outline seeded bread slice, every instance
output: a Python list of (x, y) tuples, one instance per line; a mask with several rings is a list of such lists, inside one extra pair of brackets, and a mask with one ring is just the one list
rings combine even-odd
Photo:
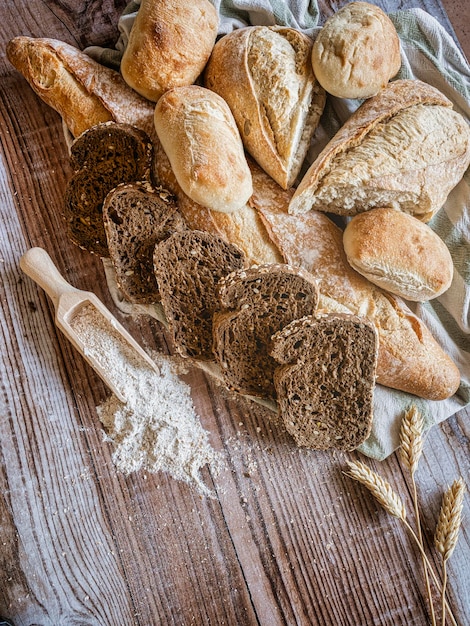
[(128, 160), (136, 164), (138, 170), (143, 173), (140, 178), (149, 178), (153, 148), (150, 138), (144, 131), (129, 124), (119, 123), (109, 121), (93, 126), (86, 130), (74, 140), (70, 148), (70, 162), (72, 169), (76, 171), (84, 167), (93, 168), (98, 164), (104, 161)]
[(184, 230), (186, 226), (171, 195), (165, 190), (156, 188), (146, 181), (125, 184), (121, 184), (107, 194), (103, 207), (103, 218), (110, 259), (115, 270), (117, 283), (128, 301), (132, 303), (150, 304), (160, 300), (157, 282), (153, 267), (153, 256), (155, 245), (175, 232)]
[(275, 397), (273, 375), (276, 362), (269, 354), (271, 347), (271, 336), (293, 320), (315, 312), (319, 295), (317, 283), (307, 271), (284, 264), (265, 264), (236, 272), (223, 279), (219, 285), (219, 298), (223, 311), (214, 316), (214, 352), (225, 382), (228, 387), (249, 395), (264, 397)]
[(378, 349), (377, 333), (373, 324), (364, 318), (345, 314), (319, 314), (294, 321), (274, 336), (271, 354), (280, 365), (275, 369), (274, 378), (279, 410), (287, 430), (293, 437), (297, 445), (322, 450), (333, 448), (344, 450), (353, 450), (366, 440), (371, 430), (373, 414), (373, 395)]
[(241, 250), (216, 235), (197, 230), (189, 230), (185, 232), (177, 232), (155, 246), (154, 259), (154, 269), (161, 297), (161, 301), (177, 351), (183, 356), (207, 361), (214, 359), (212, 348), (212, 323), (213, 315), (220, 307), (217, 295), (217, 284), (222, 277), (243, 267), (245, 263), (245, 256)]
[(67, 184), (64, 201), (64, 215), (67, 225), (68, 235), (72, 242), (85, 250), (105, 257), (109, 255), (103, 221), (102, 211), (103, 203), (108, 193), (119, 184), (149, 179), (152, 154), (152, 147), (146, 134), (128, 125), (109, 122), (94, 126), (78, 137), (72, 149), (71, 163), (74, 168), (78, 168)]

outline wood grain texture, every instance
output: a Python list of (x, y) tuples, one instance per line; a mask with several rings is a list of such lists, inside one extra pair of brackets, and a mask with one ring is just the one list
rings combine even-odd
[[(63, 191), (71, 173), (58, 115), (42, 103), (4, 57), (5, 43), (14, 35), (52, 36), (80, 46), (112, 41), (117, 37), (116, 20), (125, 3), (95, 0), (88, 2), (23, 0), (0, 5), (0, 386), (0, 615), (20, 626), (76, 626), (229, 625), (421, 626), (430, 622), (419, 555), (400, 521), (386, 514), (365, 489), (344, 475), (346, 461), (359, 455), (307, 451), (296, 448), (267, 410), (230, 394), (199, 370), (191, 370), (183, 377), (191, 386), (195, 406), (215, 448), (221, 452), (225, 464), (219, 476), (203, 474), (217, 497), (204, 500), (189, 487), (164, 474), (136, 473), (127, 477), (114, 470), (111, 443), (104, 441), (96, 408), (109, 394), (101, 381), (55, 327), (53, 308), (45, 293), (19, 271), (19, 257), (31, 246), (45, 247), (67, 280), (80, 289), (93, 290), (143, 346), (169, 354), (171, 346), (167, 333), (154, 319), (126, 319), (112, 304), (100, 260), (74, 246), (66, 238), (62, 215)], [(428, 553), (437, 570), (440, 561), (431, 544), (443, 490), (460, 474), (468, 482), (470, 453), (469, 410), (464, 410), (430, 432), (417, 475)], [(464, 505), (464, 523), (458, 546), (449, 562), (449, 600), (460, 625), (470, 624), (470, 549), (468, 496)], [(410, 484), (395, 454), (383, 463), (368, 463), (390, 481), (411, 511)], [(431, 0), (416, 3), (388, 2), (385, 7), (422, 6), (448, 24), (442, 6)], [(336, 9), (340, 3), (321, 1), (323, 16)]]

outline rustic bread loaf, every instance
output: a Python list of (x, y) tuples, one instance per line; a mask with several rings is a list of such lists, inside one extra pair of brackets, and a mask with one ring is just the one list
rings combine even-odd
[(222, 37), (215, 46), (204, 74), (205, 85), (223, 97), (231, 108), (246, 149), (266, 172), (272, 176), (283, 188), (291, 187), (299, 173), (325, 104), (325, 94), (313, 74), (310, 61), (312, 42), (306, 35), (291, 28), (279, 27), (254, 26), (236, 30)]
[(304, 317), (291, 323), (273, 336), (271, 354), (281, 365), (273, 372), (279, 410), (286, 428), (299, 446), (324, 450), (331, 448), (343, 450), (353, 450), (366, 440), (371, 430), (373, 415), (373, 393), (375, 382), (378, 343), (376, 330), (371, 322), (352, 315), (330, 314)]
[(155, 188), (148, 182), (122, 183), (108, 193), (103, 204), (103, 219), (110, 260), (116, 273), (116, 281), (126, 299), (132, 303), (149, 304), (160, 300), (157, 281), (153, 268), (153, 257), (155, 245), (172, 234), (187, 229), (171, 195), (164, 190)]
[(10, 61), (25, 78), (38, 96), (48, 105), (57, 111), (74, 137), (78, 136), (88, 128), (102, 122), (110, 120), (121, 123), (131, 124), (147, 132), (151, 138), (154, 133), (153, 124), (154, 105), (130, 88), (119, 73), (98, 63), (76, 48), (64, 42), (54, 39), (19, 36), (11, 40), (7, 46), (7, 55)]
[(383, 10), (376, 6), (367, 2), (351, 2), (337, 11), (327, 20), (315, 39), (312, 50), (312, 65), (316, 78), (325, 90), (335, 96), (342, 98), (368, 98), (378, 93), (399, 71), (401, 64), (399, 37), (393, 23)]
[(387, 208), (377, 208), (353, 217), (343, 231), (343, 242), (348, 262), (357, 271), (373, 283), (388, 291), (411, 301), (425, 301), (437, 297), (449, 288), (453, 277), (453, 262), (449, 250), (442, 240), (428, 225), (405, 213)]
[(307, 171), (290, 202), (289, 212), (296, 214), (315, 209), (343, 215), (351, 215), (376, 207), (397, 208), (427, 222), (443, 205), (450, 191), (461, 179), (470, 162), (470, 128), (462, 116), (453, 110), (450, 101), (436, 89), (418, 80), (401, 80), (390, 83), (374, 97), (365, 101), (330, 141)]
[(102, 213), (103, 203), (108, 193), (120, 183), (149, 179), (152, 156), (152, 145), (146, 134), (126, 125), (109, 122), (104, 125), (98, 125), (86, 130), (76, 141), (76, 146), (72, 148), (72, 166), (78, 166), (83, 163), (67, 183), (64, 201), (64, 213), (69, 238), (80, 247), (101, 256), (108, 257), (108, 248)]
[(244, 266), (244, 255), (236, 246), (228, 243), (216, 235), (196, 230), (188, 230), (184, 232), (177, 232), (155, 246), (154, 259), (154, 269), (161, 297), (161, 301), (177, 351), (183, 356), (203, 360), (213, 360), (212, 343), (212, 317), (220, 307), (217, 295), (217, 284), (222, 277)]
[(283, 258), (277, 247), (271, 240), (261, 219), (256, 210), (247, 204), (237, 211), (228, 214), (206, 208), (191, 200), (182, 190), (175, 177), (168, 158), (158, 140), (154, 143), (155, 153), (155, 177), (159, 184), (172, 192), (177, 199), (178, 208), (190, 228), (216, 234), (230, 243), (234, 243), (244, 252), (247, 265), (282, 262)]
[(294, 266), (300, 266), (311, 272), (318, 282), (320, 293), (319, 307), (329, 312), (344, 312), (368, 318), (376, 326), (379, 336), (379, 354), (377, 370), (377, 382), (430, 400), (442, 400), (455, 393), (460, 383), (460, 373), (453, 361), (442, 349), (422, 321), (414, 315), (401, 299), (378, 288), (352, 269), (347, 261), (342, 241), (343, 231), (324, 213), (312, 211), (299, 215), (288, 214), (287, 209), (292, 192), (284, 191), (262, 172), (253, 170), (254, 193), (249, 201), (261, 214), (273, 240), (282, 252), (286, 262)]
[(226, 102), (214, 92), (199, 86), (173, 88), (160, 98), (155, 108), (155, 127), (160, 141), (167, 155), (179, 185), (190, 198), (199, 204), (215, 211), (232, 212), (244, 206), (252, 193), (251, 173), (247, 164), (241, 139), (232, 114)]
[(207, 0), (191, 0), (191, 2), (181, 2), (177, 0), (142, 0), (130, 32), (128, 42), (121, 61), (121, 72), (126, 82), (137, 92), (155, 103), (164, 92), (173, 87), (189, 85), (195, 82), (206, 64), (215, 42), (218, 26), (218, 16), (215, 7)]
[(214, 316), (213, 327), (214, 353), (221, 369), (223, 380), (229, 388), (254, 396), (267, 397), (275, 397), (273, 377), (275, 362), (270, 355), (271, 336), (293, 320), (314, 312), (318, 301), (318, 290), (315, 280), (306, 271), (283, 264), (255, 266), (231, 273), (220, 281), (218, 290), (221, 310)]

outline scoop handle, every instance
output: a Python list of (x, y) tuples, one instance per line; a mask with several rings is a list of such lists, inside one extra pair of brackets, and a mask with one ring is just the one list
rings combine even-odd
[(56, 267), (48, 253), (43, 249), (39, 247), (33, 247), (26, 252), (20, 259), (20, 266), (24, 273), (34, 280), (42, 289), (44, 289), (53, 302), (55, 308), (57, 308), (60, 298), (64, 293), (71, 292), (80, 292), (65, 280)]

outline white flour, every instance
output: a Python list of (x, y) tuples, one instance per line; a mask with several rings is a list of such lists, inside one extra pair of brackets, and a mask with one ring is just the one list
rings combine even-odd
[(194, 486), (204, 495), (213, 495), (200, 476), (200, 469), (206, 465), (217, 474), (221, 464), (220, 456), (210, 445), (207, 432), (203, 429), (194, 408), (188, 385), (181, 381), (171, 369), (170, 360), (160, 355), (158, 359), (159, 375), (140, 358), (107, 320), (91, 304), (83, 307), (70, 323), (72, 327), (86, 345), (88, 354), (99, 361), (108, 373), (109, 377), (127, 400), (124, 404), (115, 395), (110, 396), (97, 410), (106, 434), (105, 438), (116, 446), (112, 457), (117, 469), (125, 474), (141, 470), (152, 472), (164, 471), (176, 479), (185, 481)]

